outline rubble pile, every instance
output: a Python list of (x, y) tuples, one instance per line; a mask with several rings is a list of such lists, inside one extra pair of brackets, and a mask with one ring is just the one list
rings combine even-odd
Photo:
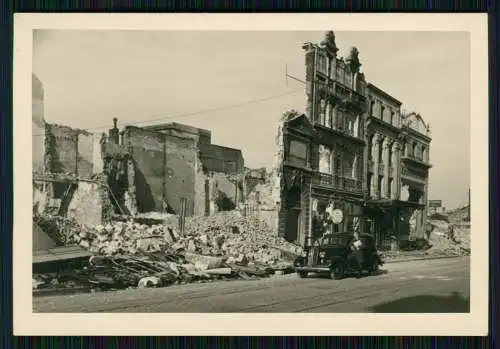
[[(429, 237), (429, 244), (432, 246), (426, 251), (430, 254), (443, 255), (470, 255), (470, 228), (463, 227), (459, 227), (452, 223), (450, 223), (450, 219), (443, 220), (433, 219), (428, 222), (434, 227)], [(449, 233), (452, 228), (453, 234)]]
[(451, 209), (448, 213), (449, 220), (455, 223), (465, 222), (468, 218), (469, 207), (468, 205), (452, 210)]
[(198, 252), (202, 254), (219, 255), (227, 256), (231, 259), (247, 260), (268, 265), (276, 264), (282, 261), (291, 260), (302, 252), (300, 247), (289, 242), (280, 237), (263, 221), (256, 216), (244, 216), (237, 211), (227, 211), (208, 217), (193, 217), (186, 221), (186, 230), (184, 238), (187, 243), (186, 249), (191, 252)]
[(280, 238), (263, 222), (256, 217), (245, 217), (239, 211), (221, 212), (211, 217), (192, 217), (186, 218), (183, 235), (178, 228), (178, 217), (173, 215), (157, 217), (141, 217), (145, 219), (163, 220), (161, 224), (147, 224), (131, 221), (114, 221), (106, 224), (93, 226), (63, 224), (68, 233), (67, 245), (77, 245), (88, 250), (94, 254), (83, 274), (79, 274), (78, 280), (86, 277), (91, 286), (102, 288), (145, 287), (156, 287), (196, 281), (202, 282), (224, 278), (248, 278), (266, 276), (278, 270), (291, 269), (293, 260), (302, 251), (299, 247)]
[(74, 220), (65, 218), (66, 217), (43, 214), (37, 214), (33, 216), (33, 221), (51, 238), (58, 244), (62, 245), (67, 243), (68, 237), (71, 238), (75, 233), (80, 231), (81, 225)]
[(135, 222), (130, 221), (126, 222), (114, 222), (91, 227), (87, 226), (80, 226), (80, 229), (71, 231), (73, 233), (69, 238), (68, 243), (76, 245), (86, 249), (95, 254), (110, 255), (122, 254), (133, 255), (140, 253), (149, 253), (162, 251), (167, 246), (174, 241), (175, 237), (173, 231), (174, 227), (166, 225), (156, 225), (150, 226)]

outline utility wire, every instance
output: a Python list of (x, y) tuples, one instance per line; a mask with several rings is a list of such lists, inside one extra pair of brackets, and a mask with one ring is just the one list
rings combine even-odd
[[(161, 118), (145, 120), (141, 121), (127, 123), (127, 125), (135, 125), (172, 119), (191, 116), (201, 114), (234, 108), (248, 105), (262, 102), (279, 98), (299, 92), (302, 92), (302, 89), (299, 89), (280, 94), (270, 96), (262, 98), (225, 106), (207, 109), (201, 110), (194, 112), (180, 114), (173, 116)], [(113, 126), (108, 125), (107, 126), (95, 127), (84, 129), (87, 130), (98, 130), (108, 128)], [(46, 136), (43, 134), (35, 134), (34, 136)]]

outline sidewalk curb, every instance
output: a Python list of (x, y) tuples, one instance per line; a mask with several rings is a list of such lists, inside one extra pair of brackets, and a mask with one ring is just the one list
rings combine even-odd
[(398, 263), (415, 261), (426, 260), (430, 260), (449, 259), (464, 257), (467, 257), (467, 255), (460, 255), (458, 256), (448, 256), (428, 257), (418, 257), (406, 259), (398, 259), (386, 261), (383, 263), (386, 264)]

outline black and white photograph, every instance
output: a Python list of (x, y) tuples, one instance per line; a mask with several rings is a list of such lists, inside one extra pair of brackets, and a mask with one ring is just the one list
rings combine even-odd
[[(312, 22), (308, 28), (290, 24), (267, 29), (269, 17), (259, 29), (251, 15), (233, 28), (214, 27), (180, 28), (129, 27), (120, 19), (120, 26), (84, 26), (82, 17), (73, 27), (63, 20), (61, 27), (34, 24), (22, 32), (31, 33), (22, 62), (22, 93), (16, 94), (23, 111), (14, 118), (22, 132), (15, 134), (23, 155), (14, 148), (15, 162), (22, 162), (23, 181), (21, 230), (15, 227), (14, 251), (20, 247), (29, 264), (29, 213), (32, 217), (31, 291), (23, 281), (23, 309), (35, 315), (57, 315), (62, 323), (67, 315), (114, 314), (118, 317), (140, 313), (136, 327), (150, 314), (184, 314), (201, 317), (219, 314), (261, 315), (271, 323), (274, 315), (304, 313), (333, 317), (348, 314), (360, 317), (378, 314), (420, 315), (421, 328), (428, 328), (426, 317), (463, 316), (465, 323), (487, 324), (487, 181), (487, 130), (487, 61), (476, 48), (487, 47), (478, 28), (486, 27), (483, 16), (471, 16), (472, 25), (460, 30), (460, 20), (443, 21), (445, 29), (421, 28), (414, 23), (380, 18), (370, 14), (374, 20), (358, 30), (349, 17), (338, 15)], [(31, 101), (31, 164), (28, 157), (29, 97)], [(381, 329), (380, 320), (369, 319), (363, 329)], [(313, 329), (315, 320), (297, 317), (295, 328), (305, 321)], [(29, 265), (14, 277), (28, 281)], [(411, 324), (392, 318), (404, 329)], [(325, 333), (329, 326), (315, 324)]]

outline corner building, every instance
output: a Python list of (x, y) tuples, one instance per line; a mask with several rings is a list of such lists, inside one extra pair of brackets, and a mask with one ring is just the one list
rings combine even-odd
[(338, 58), (334, 32), (329, 31), (319, 44), (304, 43), (306, 67), (306, 93), (307, 99), (306, 114), (291, 112), (285, 114), (279, 134), (279, 144), (281, 157), (279, 169), (280, 183), (279, 233), (291, 241), (295, 241), (303, 245), (310, 243), (317, 237), (316, 221), (323, 216), (327, 207), (341, 210), (343, 218), (341, 224), (333, 224), (333, 233), (352, 232), (357, 225), (363, 231), (372, 233), (379, 244), (385, 244), (391, 235), (403, 240), (410, 236), (423, 237), (428, 187), (430, 136), (429, 126), (418, 113), (404, 114), (401, 110), (402, 102), (373, 84), (367, 83), (360, 69), (359, 50), (353, 46), (346, 58)]

